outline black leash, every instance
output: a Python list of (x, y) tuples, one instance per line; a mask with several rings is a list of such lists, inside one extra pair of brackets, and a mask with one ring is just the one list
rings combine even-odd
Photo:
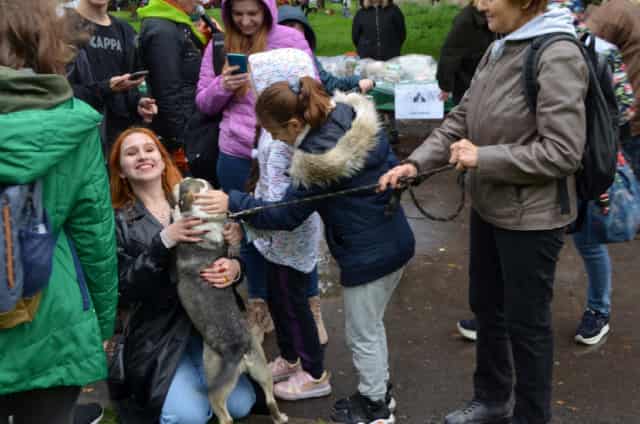
[[(440, 173), (454, 169), (456, 165), (447, 165), (420, 174), (412, 178), (404, 178), (400, 180), (401, 184), (399, 188), (395, 189), (390, 200), (385, 209), (385, 214), (392, 215), (399, 205), (401, 196), (404, 190), (408, 189), (412, 199), (417, 209), (425, 218), (442, 222), (450, 221), (456, 218), (464, 207), (465, 201), (464, 172), (458, 176), (458, 183), (461, 189), (461, 200), (455, 211), (451, 214), (442, 217), (434, 215), (428, 212), (419, 204), (412, 188), (422, 183), (431, 177)], [(228, 213), (228, 219), (234, 220), (255, 214), (265, 210), (284, 207), (313, 202), (330, 198), (374, 190), (378, 187), (378, 183), (341, 190), (334, 192), (311, 196), (291, 201), (279, 202), (247, 209), (234, 213)]]

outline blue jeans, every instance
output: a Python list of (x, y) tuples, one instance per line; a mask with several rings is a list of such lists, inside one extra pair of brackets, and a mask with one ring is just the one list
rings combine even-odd
[(317, 266), (311, 271), (310, 276), (310, 283), (307, 292), (307, 298), (317, 296), (319, 295), (319, 283), (318, 270)]
[[(213, 415), (207, 395), (208, 391), (204, 372), (202, 339), (194, 334), (191, 338), (179, 363), (163, 405), (160, 418), (160, 424), (206, 424)], [(247, 417), (256, 401), (256, 393), (248, 377), (244, 373), (239, 379), (237, 384), (227, 400), (227, 407), (231, 416), (235, 419)]]
[(612, 268), (607, 246), (603, 244), (594, 243), (590, 241), (588, 235), (589, 229), (585, 224), (581, 231), (574, 233), (573, 236), (576, 248), (582, 257), (588, 278), (587, 303), (587, 307), (602, 314), (609, 316), (611, 303)]
[[(245, 192), (245, 185), (251, 170), (251, 159), (240, 158), (225, 154), (220, 151), (217, 164), (217, 177), (223, 191), (227, 193), (233, 190)], [(267, 299), (267, 288), (265, 275), (266, 271), (266, 266), (265, 259), (254, 246), (253, 243), (243, 243), (241, 250), (241, 257), (244, 262), (248, 285), (249, 297)]]
[(636, 176), (636, 177), (640, 179), (640, 134), (635, 136), (631, 137), (630, 141), (622, 143), (622, 147), (623, 151), (628, 161)]

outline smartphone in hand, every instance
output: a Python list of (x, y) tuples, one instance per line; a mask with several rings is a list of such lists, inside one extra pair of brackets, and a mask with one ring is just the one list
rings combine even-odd
[(240, 68), (233, 71), (232, 74), (239, 74), (248, 72), (248, 62), (247, 55), (243, 54), (233, 53), (228, 53), (226, 55), (229, 66), (237, 66)]
[(135, 80), (145, 77), (149, 74), (149, 71), (147, 70), (144, 70), (140, 71), (131, 73), (128, 79), (131, 80)]

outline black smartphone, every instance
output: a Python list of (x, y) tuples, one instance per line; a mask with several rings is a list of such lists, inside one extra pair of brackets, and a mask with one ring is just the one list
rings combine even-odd
[(232, 74), (236, 74), (247, 73), (248, 69), (248, 62), (247, 55), (243, 54), (233, 53), (228, 53), (226, 56), (228, 62), (230, 66), (237, 66), (240, 68), (232, 72)]
[(149, 72), (148, 70), (144, 70), (140, 71), (134, 72), (130, 74), (129, 80), (136, 80), (146, 76), (150, 73)]

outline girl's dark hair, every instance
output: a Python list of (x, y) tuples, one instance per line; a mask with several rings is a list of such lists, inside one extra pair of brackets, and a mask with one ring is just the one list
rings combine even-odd
[(279, 82), (270, 86), (261, 93), (256, 102), (256, 114), (260, 122), (271, 122), (282, 126), (295, 117), (308, 124), (313, 128), (320, 127), (326, 120), (332, 108), (331, 98), (324, 89), (321, 83), (310, 77), (302, 77), (299, 81), (299, 93), (295, 93), (286, 81)]
[(0, 65), (14, 69), (31, 68), (37, 73), (56, 74), (64, 75), (66, 65), (73, 59), (74, 51), (70, 37), (69, 22), (62, 16), (58, 14), (58, 0), (0, 0)]

